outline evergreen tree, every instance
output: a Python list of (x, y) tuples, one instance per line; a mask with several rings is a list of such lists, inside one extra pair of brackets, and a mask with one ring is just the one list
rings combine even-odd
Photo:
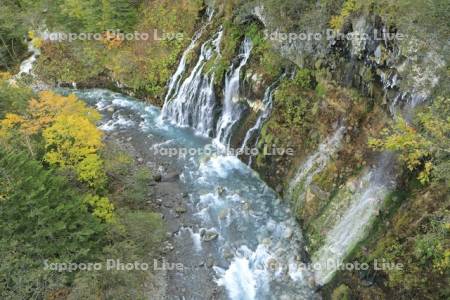
[(101, 252), (105, 227), (100, 221), (89, 212), (82, 198), (67, 183), (63, 177), (56, 176), (54, 172), (45, 170), (39, 162), (31, 160), (23, 153), (9, 153), (0, 147), (0, 172), (2, 179), (0, 187), (0, 298), (5, 299), (16, 298), (20, 299), (42, 298), (44, 292), (49, 284), (64, 286), (64, 281), (69, 280), (70, 273), (63, 273), (57, 274), (53, 271), (45, 269), (45, 259), (48, 263), (59, 262), (79, 262), (95, 260)]

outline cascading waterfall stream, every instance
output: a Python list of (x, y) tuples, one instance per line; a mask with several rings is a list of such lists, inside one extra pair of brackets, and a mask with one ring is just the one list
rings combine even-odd
[[(328, 283), (349, 254), (359, 241), (361, 241), (366, 235), (383, 204), (385, 198), (389, 192), (396, 188), (396, 179), (393, 170), (395, 162), (395, 156), (391, 153), (382, 153), (378, 158), (375, 166), (365, 171), (356, 184), (358, 187), (357, 192), (350, 196), (346, 199), (348, 204), (345, 210), (336, 217), (339, 213), (334, 213), (336, 219), (336, 223), (326, 234), (324, 244), (313, 254), (312, 263), (322, 266), (317, 270), (315, 270), (315, 277), (316, 283), (322, 285)], [(406, 120), (411, 119), (415, 106), (424, 101), (416, 101), (412, 95), (413, 100), (405, 104), (398, 101), (391, 105), (390, 109), (394, 114), (401, 113)], [(398, 97), (403, 97), (408, 96), (404, 93), (399, 93)], [(385, 85), (385, 90), (389, 89), (391, 85)]]
[(14, 77), (18, 78), (24, 74), (31, 74), (32, 76), (32, 71), (33, 65), (37, 59), (37, 58), (40, 54), (41, 53), (39, 49), (34, 46), (32, 41), (28, 41), (28, 51), (32, 53), (32, 55), (21, 63), (20, 66), (19, 73)]
[(239, 102), (239, 98), (240, 80), (241, 70), (246, 64), (250, 56), (253, 45), (250, 39), (246, 37), (241, 46), (239, 54), (240, 61), (239, 65), (235, 68), (232, 66), (226, 75), (222, 113), (218, 122), (216, 132), (216, 141), (220, 144), (229, 147), (233, 126), (240, 120), (242, 112), (242, 108)]
[[(185, 203), (193, 213), (196, 224), (180, 228), (175, 238), (191, 240), (188, 261), (183, 261), (183, 256), (177, 256), (184, 264), (198, 266), (207, 257), (213, 258), (215, 278), (208, 277), (216, 281), (219, 286), (223, 286), (229, 300), (286, 299), (318, 299), (314, 291), (313, 275), (302, 261), (306, 259), (303, 250), (303, 238), (290, 209), (278, 198), (277, 194), (264, 183), (255, 172), (245, 165), (237, 157), (222, 155), (219, 151), (207, 154), (197, 154), (192, 156), (171, 158), (184, 167), (180, 179), (189, 191), (189, 197)], [(120, 131), (125, 135), (131, 135), (136, 143), (157, 147), (179, 148), (211, 146), (213, 140), (194, 135), (192, 131), (159, 122), (160, 114), (159, 109), (122, 95), (101, 90), (87, 90), (78, 92), (79, 96), (96, 105), (105, 116), (102, 129)], [(206, 276), (211, 276), (207, 268), (199, 268), (194, 272), (190, 268), (178, 278), (190, 289), (194, 299), (203, 299), (201, 289), (204, 283), (199, 278), (199, 272), (205, 272)]]
[(185, 71), (187, 58), (188, 56), (195, 47), (198, 40), (201, 36), (205, 26), (202, 29), (195, 33), (194, 37), (193, 37), (191, 42), (187, 48), (183, 53), (176, 71), (170, 79), (169, 82), (168, 86), (168, 90), (165, 98), (165, 102), (169, 101), (172, 97), (172, 96), (177, 94), (178, 92), (181, 78)]
[[(263, 100), (263, 106), (262, 111), (259, 115), (253, 127), (252, 127), (247, 131), (241, 146), (241, 152), (245, 152), (245, 149), (250, 149), (250, 142), (256, 149), (259, 139), (261, 130), (266, 120), (270, 117), (273, 107), (273, 98), (276, 88), (281, 80), (285, 75), (283, 75), (266, 89)], [(251, 166), (253, 157), (252, 155), (249, 155), (248, 165)]]
[(385, 154), (380, 157), (379, 163), (374, 169), (365, 172), (363, 176), (357, 181), (357, 191), (350, 197), (348, 208), (342, 213), (333, 227), (326, 235), (324, 245), (312, 256), (312, 264), (321, 267), (315, 268), (315, 279), (317, 284), (322, 285), (330, 281), (340, 265), (360, 240), (364, 238), (371, 226), (389, 191), (393, 189), (395, 185), (395, 181), (392, 174), (393, 156), (389, 154)]
[(343, 136), (345, 132), (345, 126), (340, 126), (331, 137), (329, 137), (326, 141), (319, 145), (318, 150), (314, 153), (303, 163), (290, 183), (287, 192), (287, 197), (290, 201), (295, 202), (296, 209), (297, 211), (299, 205), (304, 199), (306, 190), (311, 183), (314, 176), (324, 169), (331, 158), (340, 148)]
[(209, 6), (207, 9), (207, 21), (194, 35), (191, 42), (183, 53), (177, 68), (175, 72), (169, 81), (168, 86), (168, 90), (165, 99), (165, 103), (172, 99), (172, 97), (178, 94), (180, 83), (182, 76), (185, 72), (186, 68), (186, 64), (188, 55), (193, 51), (195, 47), (197, 42), (202, 35), (204, 31), (211, 21), (214, 14), (214, 10)]
[[(162, 112), (162, 117), (181, 127), (192, 127), (199, 133), (206, 136), (212, 136), (214, 128), (214, 111), (216, 106), (215, 95), (213, 86), (214, 80), (213, 75), (203, 74), (203, 70), (206, 63), (213, 57), (213, 53), (220, 53), (219, 45), (223, 34), (221, 29), (215, 36), (204, 43), (201, 47), (201, 52), (198, 61), (190, 75), (184, 81), (179, 88), (174, 93), (173, 97), (165, 102)], [(176, 86), (177, 77), (180, 77), (185, 68), (183, 61), (178, 68), (180, 75), (176, 74), (175, 80), (171, 78), (172, 86)]]
[[(394, 185), (390, 170), (393, 163), (393, 157), (389, 155), (382, 155), (377, 166), (371, 170), (367, 170), (357, 183), (357, 192), (339, 202), (347, 203), (346, 207), (330, 207), (329, 217), (335, 220), (334, 226), (326, 233), (324, 244), (313, 254), (312, 261), (314, 268), (316, 283), (320, 285), (327, 284), (351, 250), (364, 236), (369, 228), (376, 213), (381, 206), (387, 193)], [(340, 148), (342, 139), (345, 132), (345, 126), (340, 126), (333, 135), (320, 145), (318, 150), (306, 159), (289, 185), (287, 192), (287, 198), (295, 203), (295, 210), (300, 208), (306, 197), (306, 191), (311, 184), (314, 176), (324, 170), (330, 160)], [(326, 210), (321, 214), (327, 214)]]

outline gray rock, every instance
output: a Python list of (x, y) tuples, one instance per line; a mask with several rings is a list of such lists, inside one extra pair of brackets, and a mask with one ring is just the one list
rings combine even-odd
[(158, 173), (153, 176), (153, 180), (157, 182), (161, 182), (162, 177), (161, 174)]
[(226, 248), (223, 251), (223, 257), (228, 260), (231, 260), (234, 256), (233, 252), (230, 250), (232, 249)]
[(291, 228), (287, 228), (284, 233), (283, 236), (286, 239), (291, 239), (293, 235), (293, 230)]
[(181, 205), (180, 205), (175, 208), (175, 212), (179, 214), (182, 214), (187, 212), (187, 208), (185, 206)]
[(223, 187), (219, 186), (218, 188), (217, 186), (217, 193), (220, 197), (221, 196), (225, 193), (225, 189)]
[(211, 230), (202, 230), (200, 234), (201, 234), (201, 237), (202, 241), (212, 241), (218, 238), (219, 234), (215, 231)]
[(349, 180), (346, 184), (346, 186), (348, 189), (352, 194), (356, 192), (357, 188), (357, 184), (356, 180), (352, 179), (354, 180)]
[(176, 172), (171, 172), (164, 176), (164, 181), (168, 182), (172, 182), (178, 180), (179, 178), (180, 173)]
[(281, 193), (283, 189), (283, 187), (280, 183), (279, 185), (277, 185), (275, 190), (276, 190), (277, 193)]
[(226, 219), (228, 215), (229, 211), (229, 209), (223, 209), (219, 212), (218, 217), (221, 221), (222, 220)]
[(212, 257), (208, 257), (206, 261), (206, 265), (208, 268), (212, 268), (214, 265), (214, 259)]

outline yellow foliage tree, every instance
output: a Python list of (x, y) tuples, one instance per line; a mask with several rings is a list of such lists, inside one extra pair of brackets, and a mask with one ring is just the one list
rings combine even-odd
[(450, 151), (450, 98), (439, 97), (433, 100), (432, 105), (426, 107), (419, 111), (413, 123), (409, 124), (402, 117), (398, 117), (389, 127), (382, 130), (380, 137), (369, 139), (369, 145), (372, 149), (384, 151), (385, 150), (396, 152), (399, 156), (400, 161), (402, 161), (410, 171), (420, 171), (417, 177), (422, 184), (428, 183), (433, 172), (434, 172), (436, 177), (442, 180), (448, 180), (450, 167), (449, 161)]
[(104, 220), (105, 222), (110, 223), (114, 222), (115, 218), (114, 217), (114, 205), (109, 201), (107, 197), (101, 197), (97, 195), (90, 195), (90, 194), (85, 197), (85, 202), (92, 210), (92, 214), (100, 219)]
[(58, 95), (50, 91), (44, 91), (39, 94), (39, 100), (34, 99), (30, 100), (27, 112), (27, 117), (28, 121), (24, 125), (24, 129), (30, 134), (34, 134), (47, 127), (60, 115), (74, 115), (86, 118), (89, 122), (94, 123), (100, 120), (100, 114), (95, 110), (89, 107), (83, 102), (78, 100), (76, 96), (72, 94), (66, 97)]
[[(7, 113), (0, 123), (0, 144), (9, 148), (26, 146), (34, 158), (36, 152), (34, 146), (43, 152), (43, 160), (50, 165), (56, 166), (63, 170), (68, 170), (76, 174), (78, 180), (86, 184), (91, 188), (97, 190), (103, 188), (106, 182), (106, 174), (104, 168), (104, 163), (98, 152), (103, 148), (102, 133), (96, 126), (96, 122), (100, 119), (100, 114), (95, 110), (89, 107), (83, 102), (77, 99), (76, 95), (61, 96), (49, 91), (40, 92), (38, 99), (31, 99), (24, 114), (22, 115)], [(93, 215), (107, 222), (112, 222), (114, 218), (114, 207), (106, 197), (89, 194), (85, 201), (86, 205), (91, 208)], [(4, 197), (0, 194), (0, 200)], [(44, 143), (44, 149), (41, 148)]]
[(81, 182), (87, 183), (90, 187), (97, 188), (102, 187), (106, 179), (102, 160), (97, 152), (103, 147), (101, 131), (96, 128), (95, 124), (100, 118), (100, 114), (94, 109), (90, 108), (83, 102), (77, 99), (75, 95), (64, 96), (58, 95), (50, 91), (44, 91), (39, 94), (39, 99), (30, 99), (26, 112), (23, 116), (15, 114), (7, 114), (4, 119), (0, 121), (0, 140), (4, 144), (11, 144), (12, 139), (21, 138), (33, 157), (36, 152), (33, 148), (32, 137), (40, 135), (44, 138), (45, 148), (44, 160), (50, 164), (74, 171)]
[(76, 173), (80, 181), (85, 182), (92, 187), (97, 187), (102, 186), (105, 181), (105, 174), (103, 170), (103, 162), (97, 153), (103, 147), (102, 138), (102, 133), (98, 130), (94, 124), (84, 117), (77, 115), (63, 115), (57, 117), (52, 125), (43, 131), (46, 153), (43, 159), (50, 164), (59, 166), (65, 169), (73, 169)]
[(339, 15), (333, 16), (332, 17), (330, 21), (330, 25), (332, 29), (340, 30), (344, 24), (346, 18), (352, 13), (358, 9), (357, 4), (355, 0), (346, 0), (343, 4), (342, 8)]

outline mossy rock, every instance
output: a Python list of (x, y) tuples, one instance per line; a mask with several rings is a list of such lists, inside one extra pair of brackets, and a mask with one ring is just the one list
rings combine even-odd
[(331, 297), (332, 300), (349, 300), (351, 299), (350, 294), (350, 289), (347, 285), (343, 284), (340, 285), (340, 286), (335, 289), (334, 290)]

